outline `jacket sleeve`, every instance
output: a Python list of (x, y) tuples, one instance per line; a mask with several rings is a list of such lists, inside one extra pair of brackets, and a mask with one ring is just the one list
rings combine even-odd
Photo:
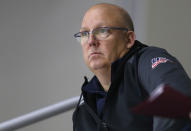
[[(147, 91), (150, 94), (158, 85), (163, 84), (167, 84), (175, 89), (188, 96), (191, 96), (191, 81), (180, 63), (176, 58), (172, 56), (165, 50), (160, 48), (152, 47), (147, 47), (141, 54), (139, 59), (138, 68), (138, 73), (139, 79), (142, 85)], [(167, 118), (154, 117), (153, 120), (153, 131), (180, 131), (186, 124), (186, 122), (182, 120), (169, 119)]]

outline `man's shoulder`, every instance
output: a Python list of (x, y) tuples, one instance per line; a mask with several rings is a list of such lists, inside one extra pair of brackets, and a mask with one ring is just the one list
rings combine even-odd
[(133, 56), (138, 55), (139, 59), (140, 57), (143, 58), (147, 58), (145, 57), (157, 54), (166, 53), (168, 52), (164, 49), (156, 46), (149, 46), (137, 40), (135, 42), (135, 47), (140, 49), (134, 54), (135, 55)]
[(164, 49), (159, 47), (153, 46), (148, 46), (146, 47), (141, 49), (139, 52), (140, 55), (145, 55), (152, 54), (161, 53), (168, 52)]
[(148, 57), (155, 56), (157, 54), (163, 54), (168, 52), (164, 49), (159, 47), (153, 46), (148, 46), (144, 44), (142, 44), (142, 43), (138, 41), (135, 43), (139, 42), (137, 43), (143, 47), (136, 52), (134, 54), (127, 62), (129, 63), (133, 63), (133, 61), (138, 61), (148, 59)]

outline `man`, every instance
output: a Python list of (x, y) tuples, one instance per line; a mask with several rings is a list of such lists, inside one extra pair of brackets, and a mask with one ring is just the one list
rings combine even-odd
[(80, 42), (82, 47), (84, 60), (89, 69), (96, 75), (89, 81), (85, 77), (85, 81), (82, 87), (82, 94), (84, 102), (81, 102), (82, 98), (81, 97), (78, 105), (73, 115), (73, 127), (75, 131), (152, 131), (179, 131), (188, 123), (184, 120), (176, 120), (164, 118), (139, 115), (132, 112), (131, 108), (141, 102), (161, 83), (167, 84), (187, 95), (191, 95), (191, 81), (178, 61), (172, 56), (167, 53), (164, 49), (153, 47), (149, 47), (136, 40), (132, 21), (128, 13), (120, 7), (115, 5), (105, 3), (101, 3), (93, 6), (86, 12), (83, 18), (80, 32), (74, 35)]

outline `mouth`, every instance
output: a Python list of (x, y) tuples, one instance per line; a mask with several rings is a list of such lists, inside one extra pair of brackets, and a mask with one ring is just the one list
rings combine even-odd
[(93, 52), (89, 54), (89, 58), (94, 56), (101, 55), (103, 53), (97, 52)]

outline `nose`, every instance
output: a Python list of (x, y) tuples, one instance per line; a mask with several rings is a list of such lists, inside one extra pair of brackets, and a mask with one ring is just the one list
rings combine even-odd
[(95, 37), (91, 32), (88, 39), (88, 43), (87, 41), (88, 45), (93, 46), (97, 46), (98, 44), (98, 42)]

